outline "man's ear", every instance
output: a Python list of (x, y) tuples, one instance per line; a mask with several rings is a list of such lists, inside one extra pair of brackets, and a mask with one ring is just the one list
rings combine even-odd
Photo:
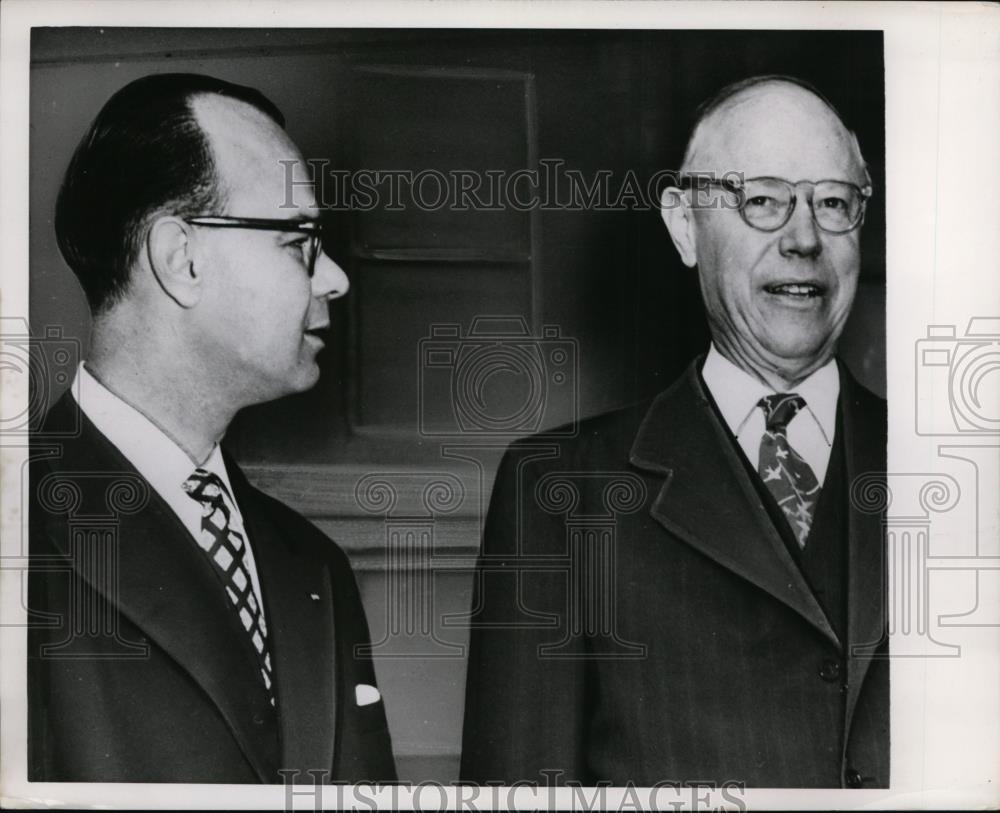
[(662, 192), (660, 202), (661, 216), (671, 237), (673, 243), (685, 265), (689, 267), (695, 267), (697, 260), (695, 226), (692, 209), (684, 191), (676, 187), (667, 186)]
[(146, 239), (147, 258), (151, 269), (162, 290), (181, 307), (191, 308), (200, 300), (202, 293), (202, 279), (195, 269), (191, 229), (182, 219), (172, 216), (164, 216), (156, 219), (149, 228)]

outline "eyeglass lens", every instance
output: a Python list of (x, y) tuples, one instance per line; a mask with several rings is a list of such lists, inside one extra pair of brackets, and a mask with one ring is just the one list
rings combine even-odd
[(309, 278), (314, 276), (317, 261), (322, 250), (322, 243), (320, 235), (316, 234), (311, 234), (307, 242), (308, 249), (307, 265)]
[[(791, 184), (778, 179), (748, 179), (743, 188), (743, 215), (749, 224), (757, 228), (768, 230), (779, 228), (787, 221), (795, 190)], [(813, 186), (812, 199), (812, 210), (817, 223), (823, 229), (833, 232), (850, 231), (860, 219), (863, 209), (863, 197), (852, 185), (836, 181), (823, 181)]]

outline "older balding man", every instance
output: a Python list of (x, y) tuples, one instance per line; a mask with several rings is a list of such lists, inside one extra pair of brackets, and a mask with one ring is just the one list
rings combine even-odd
[[(499, 471), (484, 536), (468, 675), (462, 775), (470, 780), (614, 782), (649, 786), (661, 782), (737, 782), (760, 787), (884, 787), (888, 785), (888, 665), (885, 659), (883, 538), (879, 518), (856, 510), (849, 487), (861, 474), (885, 472), (886, 416), (885, 403), (859, 385), (834, 353), (854, 298), (860, 265), (859, 234), (871, 185), (856, 139), (827, 100), (799, 80), (767, 75), (726, 87), (702, 107), (677, 183), (663, 192), (663, 218), (684, 264), (697, 268), (713, 344), (671, 388), (646, 404), (587, 420), (553, 457), (524, 442), (511, 447)], [(619, 500), (612, 537), (576, 535), (581, 518), (609, 515)], [(560, 480), (572, 483), (576, 502), (562, 514), (550, 486)], [(630, 490), (635, 505), (621, 503), (621, 489)], [(617, 476), (618, 497), (607, 491)], [(550, 565), (568, 560), (564, 573)]]

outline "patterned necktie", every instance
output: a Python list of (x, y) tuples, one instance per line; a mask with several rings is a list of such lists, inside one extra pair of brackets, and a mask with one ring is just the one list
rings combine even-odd
[(804, 399), (794, 393), (777, 393), (763, 398), (757, 403), (765, 415), (766, 427), (760, 446), (758, 473), (784, 513), (800, 547), (804, 547), (810, 531), (820, 491), (820, 486), (813, 471), (801, 456), (789, 445), (786, 433), (788, 424), (805, 405)]
[(230, 518), (235, 514), (235, 505), (222, 480), (213, 473), (199, 467), (182, 485), (183, 490), (201, 505), (203, 510), (201, 532), (197, 539), (199, 546), (210, 559), (222, 581), (233, 608), (248, 636), (257, 656), (261, 676), (272, 706), (276, 703), (272, 687), (272, 668), (267, 642), (267, 628), (251, 582), (244, 558), (245, 542), (243, 536), (231, 525)]

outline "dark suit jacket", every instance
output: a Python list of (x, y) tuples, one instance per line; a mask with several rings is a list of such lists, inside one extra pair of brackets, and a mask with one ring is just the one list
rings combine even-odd
[[(768, 514), (744, 460), (706, 395), (698, 361), (669, 389), (650, 403), (581, 422), (577, 436), (546, 451), (543, 438), (514, 443), (499, 468), (487, 521), (475, 592), (465, 714), (461, 776), (467, 780), (614, 782), (649, 786), (659, 782), (734, 782), (761, 787), (888, 786), (888, 663), (870, 655), (885, 652), (883, 538), (880, 517), (847, 506), (847, 640), (839, 640)], [(840, 422), (848, 485), (864, 472), (885, 473), (886, 404), (859, 385), (841, 366)]]
[[(28, 670), (29, 779), (36, 781), (88, 781), (280, 783), (279, 769), (322, 771), (321, 781), (392, 780), (395, 772), (383, 702), (359, 707), (355, 701), (355, 685), (376, 683), (371, 660), (355, 656), (355, 647), (369, 642), (367, 623), (351, 568), (342, 551), (300, 515), (254, 488), (230, 458), (226, 465), (253, 549), (263, 593), (277, 697), (277, 718), (270, 706), (249, 644), (211, 565), (178, 518), (113, 445), (80, 412), (68, 393), (54, 406), (33, 445), (31, 466)], [(79, 432), (50, 445), (44, 439), (70, 432), (79, 421)]]

